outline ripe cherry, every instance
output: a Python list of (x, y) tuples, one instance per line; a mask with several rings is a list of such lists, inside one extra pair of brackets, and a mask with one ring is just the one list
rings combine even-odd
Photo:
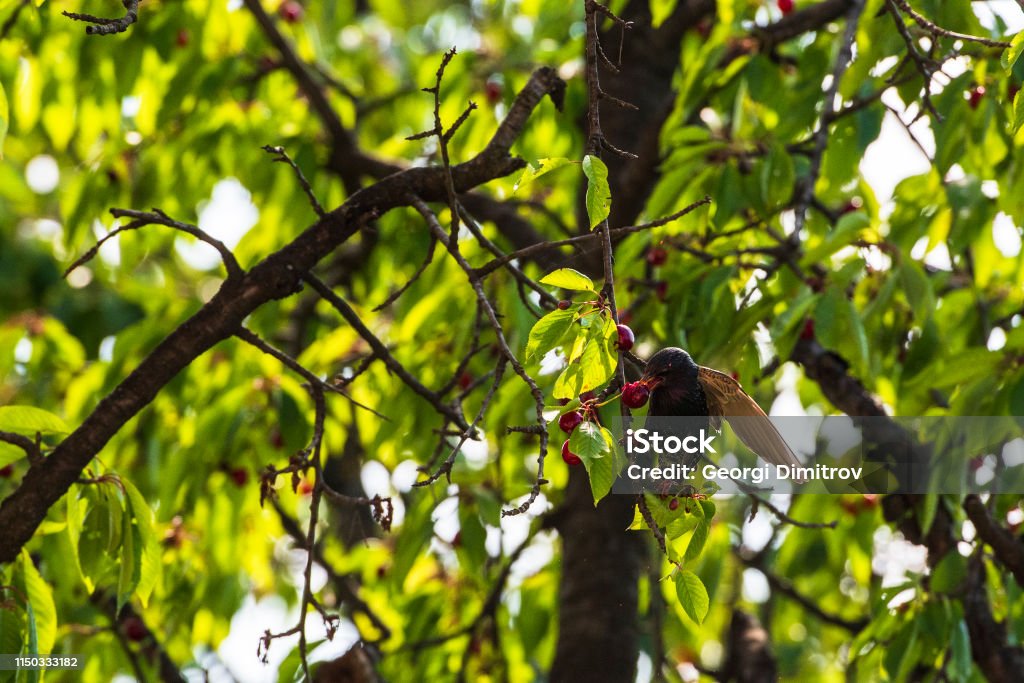
[(289, 23), (296, 23), (301, 19), (304, 12), (304, 9), (302, 5), (294, 0), (290, 0), (281, 5), (279, 10), (279, 14), (283, 20)]
[(678, 509), (679, 505), (679, 501), (677, 498), (673, 498), (669, 501), (668, 506), (669, 510), (674, 511)]
[(485, 94), (487, 101), (493, 106), (502, 100), (502, 87), (500, 83), (493, 80), (488, 80), (485, 86)]
[(781, 13), (785, 16), (792, 12), (794, 8), (794, 0), (777, 0), (777, 6)]
[(145, 625), (138, 616), (133, 615), (126, 618), (122, 623), (122, 629), (124, 634), (127, 639), (133, 642), (141, 642), (147, 635), (147, 630)]
[(631, 328), (623, 324), (619, 324), (617, 327), (618, 339), (618, 346), (623, 351), (629, 351), (633, 347), (635, 340), (635, 336)]
[(564, 441), (561, 449), (561, 453), (563, 461), (572, 466), (579, 465), (582, 461), (579, 456), (571, 452), (569, 446), (569, 441), (568, 439)]
[(569, 434), (584, 421), (583, 415), (578, 411), (570, 411), (560, 416), (558, 422), (559, 426), (565, 433)]
[(230, 469), (229, 475), (237, 487), (244, 487), (248, 482), (249, 475), (247, 469), (240, 467)]
[(563, 300), (565, 299), (559, 301), (557, 305), (558, 309), (563, 310), (567, 310), (573, 303), (569, 300)]
[(625, 405), (630, 408), (639, 408), (646, 404), (650, 395), (650, 389), (644, 384), (640, 382), (634, 382), (624, 386), (622, 390), (622, 400)]
[(653, 266), (661, 266), (666, 262), (668, 255), (667, 251), (663, 248), (659, 247), (653, 247), (647, 251), (646, 258), (647, 262)]
[(968, 96), (969, 106), (973, 109), (977, 109), (986, 93), (985, 87), (981, 85), (978, 85), (969, 91), (969, 98)]

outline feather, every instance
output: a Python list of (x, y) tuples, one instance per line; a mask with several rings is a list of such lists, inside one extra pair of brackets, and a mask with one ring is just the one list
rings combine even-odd
[[(719, 430), (723, 417), (728, 420), (739, 438), (756, 454), (770, 464), (800, 466), (800, 462), (766, 414), (732, 377), (716, 370), (701, 366), (698, 372), (698, 379), (707, 398), (708, 410), (713, 426)], [(733, 421), (733, 417), (744, 418)]]

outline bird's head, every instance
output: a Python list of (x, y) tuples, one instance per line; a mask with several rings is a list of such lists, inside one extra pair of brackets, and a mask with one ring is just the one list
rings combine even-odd
[(648, 360), (645, 371), (640, 381), (653, 391), (661, 384), (666, 383), (679, 386), (684, 384), (686, 380), (697, 381), (699, 367), (685, 350), (675, 347), (668, 347), (657, 352)]

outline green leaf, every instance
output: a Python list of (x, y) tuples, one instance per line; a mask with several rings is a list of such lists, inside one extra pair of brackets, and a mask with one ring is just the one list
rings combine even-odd
[(23, 549), (21, 553), (20, 573), (24, 586), (24, 592), (28, 599), (28, 606), (31, 610), (30, 614), (32, 623), (30, 635), (30, 640), (37, 639), (36, 653), (48, 654), (52, 652), (56, 636), (57, 626), (56, 608), (54, 603), (52, 590), (36, 569), (27, 551)]
[(575, 291), (596, 291), (592, 280), (585, 275), (571, 268), (561, 268), (550, 273), (541, 279), (540, 283)]
[(38, 432), (46, 434), (52, 433), (63, 434), (71, 431), (61, 418), (47, 411), (31, 406), (0, 406), (0, 430), (13, 432), (30, 436), (34, 436)]
[(1014, 99), (1012, 132), (1015, 134), (1024, 126), (1024, 94), (1024, 90), (1017, 92)]
[(650, 4), (651, 18), (651, 26), (656, 29), (671, 15), (677, 4), (678, 0), (651, 0)]
[(973, 667), (969, 637), (965, 622), (961, 619), (953, 626), (951, 637), (951, 667), (952, 679), (965, 681), (970, 679)]
[(704, 501), (698, 501), (693, 507), (693, 516), (697, 522), (684, 555), (684, 560), (689, 561), (697, 559), (700, 555), (705, 545), (710, 533), (710, 527), (711, 517), (714, 513), (714, 505), (708, 501), (711, 506), (711, 516), (707, 515), (707, 509), (704, 505)]
[(9, 126), (9, 115), (8, 102), (2, 82), (0, 82), (0, 160), (3, 160), (3, 145)]
[(685, 613), (695, 622), (700, 625), (708, 614), (710, 603), (707, 591), (703, 583), (697, 575), (690, 571), (682, 570), (675, 577), (676, 592), (681, 605)]
[(120, 568), (117, 589), (117, 606), (119, 611), (128, 602), (139, 583), (141, 576), (141, 539), (137, 526), (134, 522), (131, 514), (122, 514), (123, 524), (120, 560)]
[(933, 313), (935, 306), (935, 298), (931, 284), (923, 268), (916, 261), (905, 261), (900, 269), (902, 283), (909, 303), (914, 313), (915, 320), (922, 322), (928, 319)]
[(601, 329), (594, 329), (587, 341), (580, 360), (582, 376), (581, 392), (591, 391), (605, 384), (613, 375), (617, 366), (618, 357), (613, 345), (617, 335), (614, 321), (608, 318)]
[(546, 158), (538, 160), (536, 167), (530, 164), (514, 185), (513, 192), (517, 191), (540, 177), (565, 166), (576, 162), (564, 157)]
[(1019, 31), (1010, 42), (1010, 47), (1004, 50), (1001, 56), (1000, 62), (1002, 67), (1007, 74), (1011, 74), (1014, 66), (1024, 50), (1024, 31)]
[(615, 463), (612, 454), (613, 437), (609, 431), (592, 422), (584, 422), (577, 427), (570, 436), (569, 443), (570, 450), (581, 458), (588, 473), (595, 505), (610, 491), (615, 475)]
[(161, 551), (159, 542), (154, 529), (154, 514), (144, 497), (130, 481), (122, 480), (127, 496), (127, 509), (141, 545), (140, 551), (141, 559), (139, 580), (134, 592), (144, 608), (148, 605), (148, 601), (162, 573)]
[[(26, 655), (30, 657), (38, 657), (40, 653), (38, 641), (38, 632), (36, 618), (31, 602), (26, 603), (27, 624), (28, 638)], [(39, 681), (41, 673), (40, 669), (29, 669), (27, 676), (28, 681), (35, 683)]]
[(584, 173), (588, 180), (586, 196), (586, 206), (591, 228), (595, 227), (607, 218), (610, 212), (611, 200), (611, 193), (608, 181), (608, 170), (605, 164), (597, 157), (586, 155), (583, 160), (582, 165)]
[(556, 347), (571, 327), (575, 317), (574, 311), (556, 309), (543, 317), (535, 323), (530, 332), (526, 349), (526, 357), (530, 358), (543, 355), (552, 349)]

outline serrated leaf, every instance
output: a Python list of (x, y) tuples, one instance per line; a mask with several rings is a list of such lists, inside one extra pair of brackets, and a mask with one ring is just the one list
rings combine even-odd
[(1011, 73), (1015, 64), (1024, 50), (1024, 31), (1019, 31), (1011, 41), (1009, 47), (1003, 51), (1000, 61), (1002, 67), (1007, 74)]
[(610, 213), (611, 199), (611, 193), (608, 181), (608, 170), (606, 165), (598, 158), (588, 154), (583, 160), (582, 165), (584, 173), (588, 179), (586, 197), (586, 206), (591, 228), (595, 227), (607, 218)]
[(63, 434), (71, 431), (61, 418), (47, 411), (31, 406), (0, 406), (0, 430), (13, 432), (25, 435), (32, 436), (39, 432), (46, 434), (52, 433)]
[(574, 311), (557, 309), (544, 316), (534, 324), (529, 334), (526, 350), (526, 357), (531, 358), (535, 356), (541, 356), (557, 346), (571, 326), (574, 320)]
[(618, 359), (613, 347), (613, 340), (616, 333), (614, 322), (610, 321), (602, 330), (595, 330), (588, 340), (581, 356), (580, 363), (582, 370), (582, 379), (581, 392), (593, 390), (605, 384), (613, 375), (617, 366)]
[(540, 279), (540, 283), (575, 291), (595, 291), (594, 284), (590, 278), (583, 274), (571, 268), (561, 268), (552, 272)]
[(575, 429), (570, 437), (570, 450), (581, 458), (588, 474), (595, 505), (608, 494), (614, 481), (615, 467), (614, 458), (611, 457), (613, 438), (609, 431), (592, 422), (584, 422)]
[(567, 158), (560, 157), (558, 158), (545, 158), (537, 161), (537, 166), (529, 165), (514, 185), (513, 192), (517, 191), (521, 188), (531, 183), (540, 177), (575, 162)]
[(582, 369), (579, 362), (572, 362), (562, 372), (556, 380), (551, 394), (556, 398), (563, 399), (572, 399), (578, 397), (581, 392), (580, 387), (582, 384)]
[(710, 604), (709, 597), (705, 586), (698, 576), (689, 570), (681, 570), (675, 577), (676, 592), (681, 605), (685, 613), (698, 625), (702, 624), (709, 610)]

